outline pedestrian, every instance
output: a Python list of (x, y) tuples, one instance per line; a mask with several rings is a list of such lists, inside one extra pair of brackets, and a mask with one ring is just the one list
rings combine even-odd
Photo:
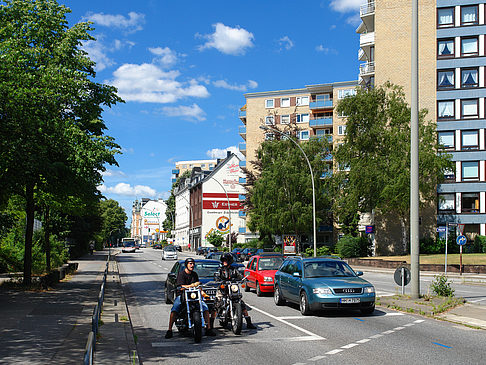
[(92, 241), (89, 245), (90, 256), (91, 255), (93, 255), (94, 248), (94, 244)]
[(188, 251), (192, 250), (191, 249), (191, 245), (192, 244), (188, 243)]

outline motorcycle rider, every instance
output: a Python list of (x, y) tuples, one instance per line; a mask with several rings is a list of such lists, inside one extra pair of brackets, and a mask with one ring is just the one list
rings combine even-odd
[[(236, 267), (231, 266), (234, 260), (232, 253), (224, 253), (220, 259), (222, 265), (218, 271), (216, 275), (216, 279), (222, 280), (242, 280), (243, 277)], [(251, 323), (251, 318), (248, 314), (247, 306), (241, 298), (242, 312), (245, 318), (247, 326), (247, 329), (256, 329), (257, 327)], [(217, 313), (217, 309), (220, 302), (217, 302), (214, 310), (211, 317), (211, 327), (212, 327)]]
[[(193, 258), (187, 258), (185, 261), (185, 266), (184, 270), (180, 271), (178, 274), (176, 282), (176, 286), (184, 288), (195, 287), (200, 285), (199, 279), (197, 273), (194, 271), (195, 261)], [(182, 305), (181, 300), (181, 293), (179, 292), (173, 304), (170, 315), (169, 322), (169, 327), (165, 335), (165, 338), (168, 339), (172, 338), (173, 334), (172, 329)], [(202, 303), (204, 319), (207, 325), (206, 330), (206, 336), (214, 336), (216, 335), (213, 329), (213, 323), (210, 322), (209, 317), (209, 312), (207, 304), (206, 304), (203, 299)]]

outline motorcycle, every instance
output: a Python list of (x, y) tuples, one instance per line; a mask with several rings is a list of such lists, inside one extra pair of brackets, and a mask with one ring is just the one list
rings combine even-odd
[(243, 320), (242, 307), (241, 301), (242, 297), (240, 285), (243, 281), (230, 280), (220, 282), (219, 289), (222, 296), (218, 305), (218, 316), (220, 325), (224, 328), (230, 324), (232, 330), (235, 335), (239, 335), (241, 333)]
[(182, 305), (181, 311), (179, 313), (175, 324), (178, 329), (178, 331), (184, 334), (188, 334), (193, 336), (196, 343), (201, 342), (203, 329), (205, 326), (202, 303), (202, 291), (200, 287), (193, 287), (184, 289), (181, 297)]

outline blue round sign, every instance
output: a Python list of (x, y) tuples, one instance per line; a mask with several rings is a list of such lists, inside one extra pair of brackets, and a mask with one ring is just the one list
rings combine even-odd
[(456, 243), (461, 246), (466, 244), (467, 243), (467, 239), (466, 236), (462, 235), (459, 235), (456, 239)]

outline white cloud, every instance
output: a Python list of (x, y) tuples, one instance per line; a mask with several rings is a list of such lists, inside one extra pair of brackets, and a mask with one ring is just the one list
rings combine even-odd
[(132, 12), (128, 12), (128, 17), (118, 14), (116, 15), (100, 13), (94, 13), (88, 12), (83, 18), (83, 20), (88, 20), (93, 22), (99, 25), (114, 28), (119, 28), (124, 29), (126, 33), (133, 33), (143, 29), (143, 25), (145, 22), (145, 15), (140, 13)]
[(286, 49), (287, 50), (289, 50), (294, 47), (294, 43), (293, 42), (288, 36), (284, 36), (278, 40), (280, 47), (281, 47), (280, 50), (282, 50), (282, 47)]
[(197, 34), (196, 36), (208, 39), (208, 40), (205, 44), (198, 47), (201, 51), (208, 48), (214, 48), (225, 54), (234, 55), (240, 55), (245, 54), (247, 48), (250, 48), (254, 46), (252, 41), (254, 37), (252, 33), (238, 26), (234, 28), (232, 28), (221, 23), (219, 23), (212, 25), (215, 29), (214, 33), (206, 35), (201, 35)]
[(158, 47), (154, 48), (149, 48), (149, 51), (158, 57), (153, 60), (162, 66), (167, 68), (172, 66), (176, 64), (178, 60), (178, 56), (176, 52), (167, 47), (161, 48), (163, 47)]
[(89, 40), (83, 43), (82, 48), (87, 52), (90, 59), (96, 63), (96, 70), (101, 71), (110, 66), (115, 64), (114, 60), (108, 57), (107, 52), (107, 48), (103, 45), (101, 41)]
[(127, 183), (118, 183), (117, 185), (110, 187), (105, 186), (107, 185), (101, 185), (97, 187), (99, 191), (104, 194), (108, 193), (117, 195), (130, 196), (136, 197), (139, 196), (143, 196), (154, 197), (158, 195), (156, 190), (148, 186), (142, 185), (138, 185), (132, 186)]
[(360, 7), (360, 5), (364, 4), (364, 0), (332, 0), (330, 4), (330, 7), (334, 10), (338, 12), (345, 13), (354, 11), (358, 11)]
[(122, 177), (126, 177), (126, 175), (123, 171), (108, 169), (102, 173), (103, 177), (116, 177), (120, 176)]
[(206, 113), (196, 104), (189, 106), (164, 107), (161, 110), (162, 113), (170, 117), (181, 117), (186, 120), (193, 121), (202, 121), (206, 120)]
[(217, 80), (213, 82), (214, 87), (222, 88), (230, 90), (240, 91), (244, 92), (248, 90), (249, 89), (253, 89), (259, 86), (257, 82), (253, 80), (249, 80), (246, 84), (236, 85), (232, 85), (227, 82), (228, 81), (222, 80)]
[(144, 63), (140, 65), (136, 64), (125, 64), (121, 66), (113, 73), (114, 79), (106, 82), (117, 87), (119, 96), (128, 101), (132, 101), (158, 103), (171, 103), (185, 97), (197, 97), (204, 98), (210, 95), (205, 86), (199, 84), (196, 80), (192, 79), (188, 82), (182, 83), (175, 79), (181, 74), (177, 70), (164, 71), (156, 65)]
[(227, 156), (227, 151), (229, 151), (235, 154), (242, 160), (246, 159), (245, 158), (239, 151), (238, 147), (236, 146), (231, 146), (224, 149), (221, 149), (215, 148), (207, 151), (206, 154), (209, 158), (213, 159), (222, 158), (226, 158)]
[(316, 45), (315, 50), (318, 52), (323, 52), (325, 54), (332, 54), (337, 55), (338, 53), (338, 51), (332, 48), (324, 47), (322, 44), (317, 46)]

